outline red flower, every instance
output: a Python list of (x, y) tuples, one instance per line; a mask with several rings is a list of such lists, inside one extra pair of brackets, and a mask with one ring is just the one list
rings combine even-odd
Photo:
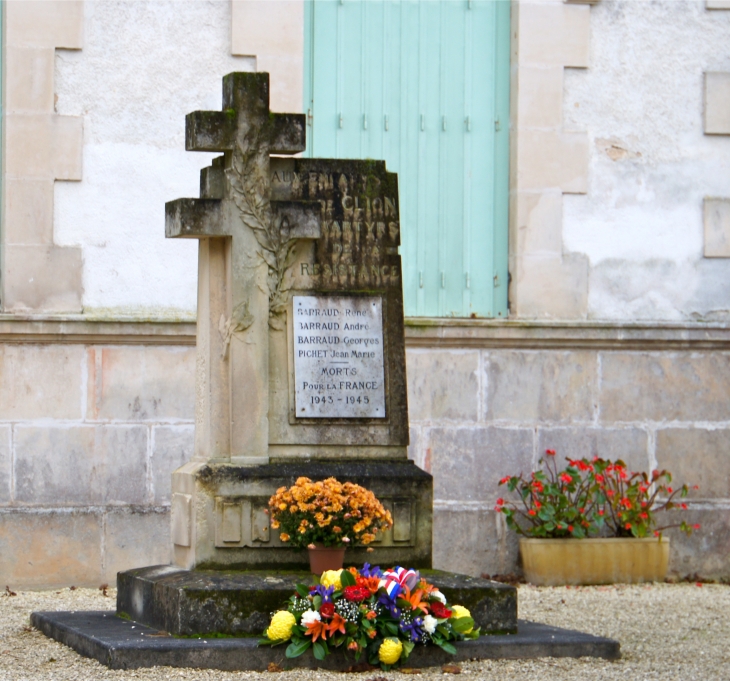
[(604, 511), (603, 510), (599, 510), (598, 513), (599, 516), (603, 516), (604, 515)]
[(329, 619), (333, 617), (335, 613), (335, 608), (334, 603), (330, 602), (326, 602), (321, 604), (319, 612), (322, 618)]
[(498, 498), (496, 502), (497, 506), (502, 506), (504, 503), (504, 499), (502, 498)]
[(631, 523), (627, 522), (625, 525), (625, 529), (628, 530), (630, 530), (632, 526)]
[(573, 479), (571, 475), (567, 473), (564, 473), (559, 476), (560, 480), (566, 483), (571, 483)]
[(556, 451), (552, 449), (546, 449), (546, 455), (550, 456), (554, 456), (556, 455)]
[(528, 515), (532, 516), (536, 516), (537, 514), (537, 513), (534, 509), (530, 509), (528, 512)]
[(510, 479), (510, 476), (506, 476), (502, 478), (499, 483), (501, 485), (508, 483)]
[(343, 593), (344, 597), (349, 601), (360, 602), (366, 599), (370, 596), (370, 590), (363, 586), (349, 586), (344, 588)]
[(568, 531), (572, 533), (574, 529), (573, 525), (568, 525)]
[(645, 512), (643, 512), (639, 514), (639, 517), (643, 519), (648, 519), (648, 514)]
[(670, 495), (671, 494), (673, 493), (673, 488), (671, 487), (667, 487), (667, 491)]
[(603, 475), (598, 474), (595, 476), (595, 480), (599, 483), (604, 483), (605, 479)]
[(535, 508), (540, 509), (542, 504), (537, 500), (535, 500), (534, 503)]
[(545, 489), (540, 481), (536, 480), (532, 484), (533, 489), (537, 492), (541, 492)]
[(655, 537), (659, 537), (660, 536), (660, 532), (657, 530), (655, 530), (654, 533), (653, 533)]
[(693, 529), (698, 530), (700, 529), (701, 525), (699, 524), (694, 524), (693, 527)]
[(438, 619), (447, 619), (451, 617), (452, 611), (444, 606), (441, 602), (436, 601), (429, 604), (432, 615)]
[(682, 503), (681, 502), (680, 507), (682, 510), (686, 510), (688, 509), (688, 505), (686, 503)]

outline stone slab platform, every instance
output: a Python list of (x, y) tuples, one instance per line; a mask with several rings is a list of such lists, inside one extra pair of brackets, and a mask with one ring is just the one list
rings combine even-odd
[[(309, 572), (189, 570), (167, 565), (140, 568), (118, 573), (117, 613), (132, 620), (175, 635), (203, 635), (212, 632), (230, 635), (257, 635), (268, 626), (271, 612), (281, 609), (293, 593), (297, 583), (317, 583)], [(479, 578), (436, 570), (420, 570), (421, 574), (441, 590), (450, 603), (458, 603), (469, 609), (477, 625), (486, 633), (514, 633), (517, 629), (517, 590), (511, 586)]]
[[(162, 666), (226, 670), (266, 670), (271, 662), (283, 668), (319, 668), (343, 671), (351, 670), (355, 659), (344, 654), (333, 654), (323, 661), (317, 661), (310, 651), (293, 660), (285, 658), (285, 646), (258, 648), (256, 637), (207, 639), (197, 638), (175, 638), (151, 628), (117, 617), (114, 612), (91, 611), (87, 612), (36, 612), (31, 615), (31, 624), (48, 636), (70, 647), (82, 655), (92, 658), (113, 669), (130, 669), (143, 667)], [(408, 667), (437, 666), (449, 662), (473, 659), (531, 659), (541, 657), (597, 657), (614, 660), (620, 657), (620, 645), (617, 641), (578, 632), (520, 620), (517, 634), (484, 636), (476, 640), (457, 643), (457, 655), (451, 656), (436, 647), (416, 647), (408, 660)]]

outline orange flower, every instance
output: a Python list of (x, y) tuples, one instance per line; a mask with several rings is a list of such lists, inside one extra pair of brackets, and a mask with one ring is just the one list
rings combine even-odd
[(321, 636), (322, 640), (326, 640), (327, 636), (327, 633), (329, 629), (329, 625), (325, 622), (318, 620), (307, 624), (307, 630), (304, 634), (312, 636), (312, 641), (315, 642)]
[(337, 613), (335, 613), (329, 625), (327, 625), (330, 636), (338, 631), (344, 634), (346, 633), (345, 624), (346, 621)]
[(373, 594), (377, 593), (379, 586), (380, 579), (377, 577), (365, 577), (359, 576), (356, 581), (356, 585), (366, 587)]
[(404, 593), (401, 597), (410, 603), (412, 610), (421, 609), (424, 613), (428, 613), (428, 604), (429, 603), (422, 601), (423, 591), (419, 589), (412, 593), (406, 586)]
[(375, 629), (371, 629), (367, 634), (369, 638), (374, 639), (377, 634), (377, 630)]
[(367, 620), (372, 620), (376, 618), (377, 616), (376, 612), (371, 610), (367, 612), (366, 616), (365, 616)]

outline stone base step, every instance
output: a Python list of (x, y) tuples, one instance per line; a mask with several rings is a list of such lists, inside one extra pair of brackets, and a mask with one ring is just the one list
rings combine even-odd
[[(177, 636), (204, 635), (213, 632), (225, 635), (260, 635), (268, 626), (272, 612), (282, 608), (292, 594), (297, 583), (316, 583), (314, 575), (306, 572), (187, 570), (168, 565), (147, 567), (120, 572), (117, 579), (117, 612), (120, 616)], [(420, 570), (422, 575), (441, 590), (450, 604), (461, 604), (469, 609), (476, 623), (484, 633), (515, 633), (517, 629), (517, 592), (514, 587), (483, 579), (435, 570)]]
[[(272, 663), (283, 669), (300, 668), (318, 668), (343, 671), (359, 670), (352, 655), (333, 653), (322, 661), (316, 660), (310, 651), (295, 659), (285, 658), (285, 645), (272, 648), (268, 646), (257, 647), (257, 637), (239, 638), (174, 638), (149, 627), (123, 619), (110, 612), (36, 612), (31, 615), (31, 624), (48, 636), (70, 647), (82, 655), (95, 659), (112, 669), (128, 669), (157, 666), (226, 670), (267, 670)], [(457, 643), (455, 657), (434, 646), (416, 646), (406, 665), (412, 668), (427, 667), (474, 659), (531, 659), (541, 657), (597, 657), (616, 660), (621, 655), (618, 641), (520, 620), (517, 634), (483, 636), (476, 640)]]

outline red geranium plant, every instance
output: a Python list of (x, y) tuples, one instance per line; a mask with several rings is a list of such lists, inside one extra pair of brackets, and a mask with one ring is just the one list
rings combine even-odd
[(668, 471), (629, 472), (623, 460), (612, 461), (599, 458), (574, 460), (568, 459), (568, 466), (559, 470), (554, 450), (546, 450), (547, 458), (539, 460), (543, 467), (526, 478), (522, 475), (504, 477), (499, 483), (520, 496), (517, 503), (498, 498), (495, 510), (504, 514), (508, 527), (527, 537), (560, 538), (569, 537), (582, 538), (590, 536), (632, 537), (660, 536), (663, 530), (676, 527), (689, 534), (700, 525), (690, 525), (685, 521), (657, 526), (657, 514), (674, 509), (686, 510), (689, 505), (676, 499), (687, 497), (689, 489), (687, 484), (675, 489), (671, 486), (672, 477)]

